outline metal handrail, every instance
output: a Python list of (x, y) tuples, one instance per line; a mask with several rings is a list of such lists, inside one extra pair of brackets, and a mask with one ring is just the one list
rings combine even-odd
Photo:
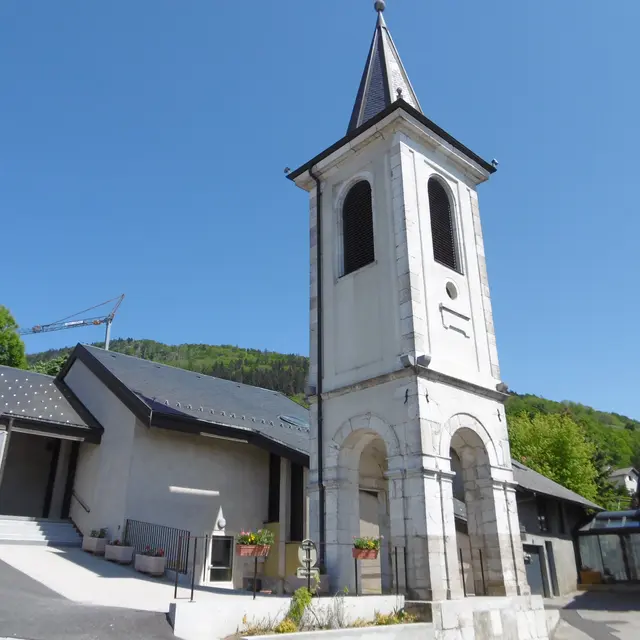
[(90, 509), (82, 499), (77, 495), (75, 491), (72, 491), (72, 497), (76, 499), (82, 508), (88, 513), (90, 513)]

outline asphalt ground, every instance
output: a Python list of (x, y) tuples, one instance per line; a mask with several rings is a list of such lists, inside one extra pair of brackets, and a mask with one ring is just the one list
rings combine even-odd
[(164, 614), (126, 609), (82, 604), (68, 600), (0, 560), (0, 638), (18, 638), (22, 640), (98, 640), (127, 639), (131, 640), (174, 639), (173, 634)]

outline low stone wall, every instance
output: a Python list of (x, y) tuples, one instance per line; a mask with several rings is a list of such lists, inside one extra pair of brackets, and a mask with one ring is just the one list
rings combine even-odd
[[(246, 625), (268, 620), (274, 626), (284, 618), (289, 610), (290, 598), (274, 596), (259, 596), (254, 601), (250, 594), (240, 594), (236, 593), (218, 595), (214, 600), (209, 599), (198, 602), (175, 602), (170, 605), (169, 618), (174, 630), (174, 635), (183, 640), (210, 640), (223, 639), (243, 629)], [(346, 626), (358, 620), (373, 621), (375, 613), (389, 614), (404, 607), (404, 596), (372, 596), (348, 597), (341, 598), (314, 598), (311, 606), (320, 620), (330, 614), (339, 616)]]
[[(288, 634), (284, 637), (293, 640), (335, 640), (343, 638), (350, 640), (358, 640), (362, 639), (371, 640), (434, 640), (433, 625), (428, 623), (416, 623), (412, 624), (385, 626), (367, 627), (326, 631), (316, 631)], [(267, 636), (250, 636), (241, 640), (275, 640), (273, 635)]]

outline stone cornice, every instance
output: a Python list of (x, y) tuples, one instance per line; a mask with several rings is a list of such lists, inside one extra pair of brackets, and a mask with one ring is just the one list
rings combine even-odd
[(504, 403), (508, 397), (508, 394), (486, 387), (445, 374), (424, 366), (417, 365), (416, 368), (417, 375), (421, 378), (449, 385), (475, 394), (487, 398), (495, 400), (499, 402)]
[[(416, 375), (421, 378), (451, 386), (477, 395), (504, 403), (509, 395), (499, 391), (467, 381), (463, 380), (424, 366), (417, 365), (413, 367), (403, 368), (362, 381), (327, 391), (321, 396), (326, 400), (344, 395), (351, 392), (371, 388), (392, 381)], [(310, 396), (308, 400), (312, 403), (316, 401), (316, 396)]]

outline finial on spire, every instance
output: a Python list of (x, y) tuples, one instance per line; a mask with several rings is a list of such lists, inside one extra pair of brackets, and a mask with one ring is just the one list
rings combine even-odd
[(375, 10), (380, 13), (384, 11), (386, 7), (386, 5), (385, 0), (375, 0), (374, 5)]

